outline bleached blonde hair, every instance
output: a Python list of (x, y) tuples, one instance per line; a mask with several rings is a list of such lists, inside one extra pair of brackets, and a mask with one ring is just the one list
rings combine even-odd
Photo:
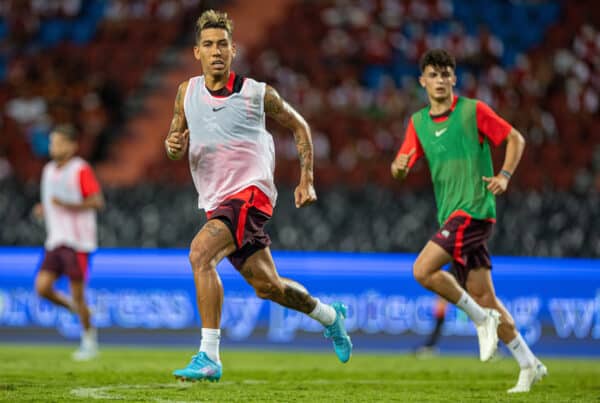
[(216, 11), (211, 9), (204, 11), (198, 19), (196, 23), (196, 42), (198, 42), (200, 38), (201, 31), (208, 28), (217, 28), (226, 30), (228, 34), (230, 39), (232, 39), (233, 27), (233, 22), (228, 16), (226, 12)]

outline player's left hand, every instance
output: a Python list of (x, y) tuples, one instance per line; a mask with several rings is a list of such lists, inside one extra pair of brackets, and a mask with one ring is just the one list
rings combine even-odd
[(40, 203), (36, 203), (36, 204), (32, 210), (32, 213), (34, 217), (37, 221), (42, 221), (44, 218), (44, 212), (43, 205)]
[(317, 200), (316, 192), (312, 183), (303, 181), (296, 187), (294, 194), (295, 198), (295, 204), (297, 208), (303, 207), (309, 205), (313, 203)]
[(487, 188), (490, 192), (492, 192), (495, 196), (503, 194), (506, 190), (508, 185), (509, 180), (503, 175), (499, 174), (493, 177), (482, 177), (484, 182), (488, 183)]

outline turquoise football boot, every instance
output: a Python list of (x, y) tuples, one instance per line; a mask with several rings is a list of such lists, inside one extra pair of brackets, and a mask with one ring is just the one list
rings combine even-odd
[(211, 382), (218, 382), (222, 375), (222, 364), (213, 362), (204, 352), (200, 352), (193, 356), (192, 359), (186, 368), (180, 369), (173, 371), (173, 375), (178, 379), (185, 381), (200, 381), (207, 380)]
[(335, 352), (339, 360), (343, 363), (349, 362), (352, 352), (352, 345), (351, 340), (346, 331), (344, 321), (347, 314), (347, 310), (346, 306), (339, 302), (332, 303), (332, 307), (336, 310), (336, 319), (332, 325), (326, 327), (324, 334), (326, 338), (332, 339)]

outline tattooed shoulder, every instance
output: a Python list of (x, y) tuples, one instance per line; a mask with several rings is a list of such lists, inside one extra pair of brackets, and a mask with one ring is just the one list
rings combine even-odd
[(184, 99), (187, 89), (188, 85), (188, 81), (184, 81), (179, 85), (177, 93), (175, 103), (175, 105), (176, 109), (179, 105), (182, 111), (183, 107), (183, 103)]
[(183, 102), (188, 85), (188, 81), (184, 81), (179, 85), (176, 97), (175, 99), (173, 116), (170, 127), (169, 133), (178, 132), (183, 132), (187, 127), (187, 123), (185, 118)]
[(277, 91), (271, 86), (267, 85), (264, 100), (264, 109), (266, 114), (271, 116), (278, 115), (284, 108), (283, 101), (281, 97)]

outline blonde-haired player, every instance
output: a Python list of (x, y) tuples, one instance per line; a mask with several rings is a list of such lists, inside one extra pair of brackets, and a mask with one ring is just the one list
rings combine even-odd
[(307, 314), (324, 325), (326, 337), (332, 338), (336, 354), (342, 362), (349, 361), (352, 345), (344, 326), (346, 307), (339, 303), (328, 305), (311, 296), (303, 286), (278, 274), (269, 249), (270, 240), (263, 227), (271, 217), (277, 196), (273, 175), (275, 160), (273, 139), (265, 127), (265, 115), (272, 117), (284, 126), (292, 130), (299, 155), (301, 170), (300, 181), (295, 190), (295, 203), (298, 208), (311, 204), (317, 199), (313, 183), (313, 148), (309, 126), (301, 115), (285, 102), (273, 88), (263, 83), (235, 74), (230, 67), (236, 52), (232, 39), (232, 22), (225, 13), (210, 10), (204, 12), (197, 22), (194, 55), (202, 67), (203, 75), (193, 77), (179, 86), (170, 130), (164, 146), (170, 159), (182, 159), (187, 153), (193, 181), (198, 192), (198, 206), (206, 211), (208, 221), (193, 239), (190, 249), (190, 257), (197, 294), (197, 302), (202, 324), (202, 337), (199, 351), (185, 368), (174, 371), (176, 377), (185, 380), (203, 380), (218, 381), (223, 373), (219, 354), (220, 324), (223, 296), (223, 287), (215, 266), (226, 257), (254, 289), (258, 296)]

